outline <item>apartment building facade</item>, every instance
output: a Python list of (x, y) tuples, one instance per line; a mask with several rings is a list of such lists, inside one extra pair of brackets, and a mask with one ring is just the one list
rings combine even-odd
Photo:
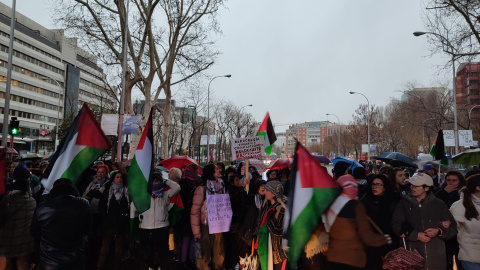
[[(105, 76), (102, 69), (97, 65), (97, 58), (78, 47), (76, 39), (65, 37), (63, 30), (50, 30), (17, 12), (14, 35), (10, 100), (10, 117), (16, 117), (20, 122), (21, 133), (14, 138), (15, 147), (20, 150), (28, 152), (38, 152), (45, 155), (54, 150), (54, 136), (41, 137), (39, 131), (46, 130), (53, 133), (57, 123), (67, 116), (74, 116), (86, 101), (95, 113), (100, 113), (106, 109), (110, 111), (115, 110), (118, 106), (115, 91), (109, 91), (105, 83)], [(0, 2), (0, 104), (1, 110), (0, 123), (3, 123), (10, 33), (10, 24), (11, 8)]]

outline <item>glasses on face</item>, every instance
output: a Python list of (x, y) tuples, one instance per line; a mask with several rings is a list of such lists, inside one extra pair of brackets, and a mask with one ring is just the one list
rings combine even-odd
[(384, 185), (385, 184), (377, 183), (372, 183), (372, 187), (383, 187)]

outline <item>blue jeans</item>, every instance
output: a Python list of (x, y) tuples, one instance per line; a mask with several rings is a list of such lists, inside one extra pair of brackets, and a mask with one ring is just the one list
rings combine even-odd
[(465, 270), (480, 270), (480, 265), (479, 263), (475, 263), (461, 260), (462, 261), (460, 261), (464, 269)]

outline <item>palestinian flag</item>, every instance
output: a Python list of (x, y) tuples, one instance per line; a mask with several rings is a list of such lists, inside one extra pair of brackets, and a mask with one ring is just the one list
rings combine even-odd
[(269, 155), (271, 154), (272, 148), (273, 143), (277, 140), (273, 126), (268, 111), (264, 119), (257, 132), (256, 136), (263, 136), (265, 141), (265, 153)]
[(169, 217), (168, 215), (169, 221), (169, 226), (172, 227), (176, 225), (180, 221), (182, 214), (183, 209), (184, 211), (184, 206), (181, 198), (180, 193), (179, 193), (170, 199), (169, 211), (168, 209)]
[(132, 161), (128, 171), (128, 190), (136, 209), (140, 214), (150, 208), (151, 200), (152, 173), (154, 169), (153, 138), (152, 116), (152, 112), (150, 112), (149, 118), (144, 129), (137, 147)]
[(448, 160), (445, 155), (445, 146), (443, 134), (443, 130), (441, 128), (438, 132), (437, 136), (434, 143), (433, 144), (430, 151), (430, 155), (432, 155), (435, 161), (436, 160), (441, 160), (440, 163), (441, 164), (445, 166), (448, 166)]
[(290, 265), (294, 267), (311, 236), (321, 221), (321, 216), (333, 202), (340, 193), (341, 188), (328, 173), (325, 167), (321, 166), (315, 158), (297, 141), (295, 155), (290, 176), (290, 191), (287, 203), (287, 209), (284, 224), (284, 236), (288, 241), (289, 249), (287, 253)]
[(82, 173), (98, 158), (109, 149), (111, 148), (111, 144), (103, 132), (100, 126), (86, 103), (85, 102), (82, 108), (76, 117), (66, 136), (61, 142), (57, 150), (51, 158), (50, 162), (42, 177), (42, 185), (45, 187), (46, 191), (50, 191), (55, 181), (61, 178), (66, 178), (71, 180), (75, 185)]

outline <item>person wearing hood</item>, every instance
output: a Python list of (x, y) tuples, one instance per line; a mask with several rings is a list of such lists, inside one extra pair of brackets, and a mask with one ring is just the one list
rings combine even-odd
[(87, 200), (80, 197), (78, 192), (70, 179), (61, 178), (55, 181), (46, 201), (38, 206), (35, 211), (30, 230), (31, 235), (34, 237), (35, 241), (40, 243), (40, 260), (39, 269), (59, 270), (64, 269), (81, 270), (85, 269), (84, 246), (86, 236), (91, 228), (92, 220), (91, 210)]
[(2, 226), (0, 226), (0, 269), (10, 269), (16, 260), (17, 269), (22, 270), (30, 269), (28, 259), (30, 254), (33, 253), (34, 243), (32, 236), (29, 234), (29, 230), (36, 205), (36, 201), (31, 195), (29, 191), (29, 185), (28, 181), (31, 176), (28, 170), (21, 166), (17, 166), (13, 173), (13, 177), (12, 190), (8, 192), (6, 196), (0, 203), (0, 219)]
[[(175, 181), (169, 180), (164, 180), (161, 172), (154, 172), (152, 176), (153, 178), (153, 183), (151, 188), (152, 194), (150, 208), (142, 213), (139, 213), (140, 243), (144, 252), (145, 259), (150, 269), (156, 269), (159, 267), (162, 269), (168, 269), (170, 261), (169, 254), (169, 229), (168, 208), (170, 204), (170, 199), (180, 192), (180, 187)], [(136, 216), (137, 212), (135, 205), (131, 202), (131, 217)]]
[(372, 226), (368, 220), (366, 211), (364, 206), (358, 199), (358, 186), (357, 182), (352, 175), (343, 175), (336, 180), (343, 188), (342, 192), (322, 216), (322, 219), (325, 229), (329, 234), (329, 240), (328, 251), (326, 254), (330, 269), (363, 269), (367, 263), (367, 259), (365, 251), (365, 246), (379, 247), (391, 243), (391, 239), (389, 235), (381, 235), (372, 231)]
[(421, 254), (424, 259), (424, 269), (446, 269), (446, 261), (445, 240), (451, 238), (457, 234), (457, 227), (452, 215), (443, 201), (435, 197), (431, 190), (434, 185), (432, 178), (428, 175), (423, 173), (417, 173), (405, 181), (411, 183), (411, 196), (403, 197), (397, 206), (393, 214), (392, 221), (392, 230), (398, 236), (404, 238), (408, 249), (416, 250)]
[(394, 195), (394, 189), (386, 176), (382, 175), (373, 175), (368, 183), (365, 196), (360, 200), (365, 206), (367, 214), (380, 229), (384, 233), (392, 236), (392, 244), (380, 247), (367, 247), (366, 251), (367, 253), (367, 264), (365, 269), (378, 270), (382, 269), (382, 258), (390, 251), (398, 247), (398, 238), (394, 237), (391, 226), (392, 214), (396, 206), (396, 199)]
[(185, 167), (183, 172), (181, 180), (178, 182), (181, 188), (180, 195), (182, 201), (184, 205), (184, 208), (179, 226), (180, 226), (180, 233), (179, 237), (182, 239), (181, 250), (181, 260), (183, 265), (185, 269), (189, 269), (194, 268), (194, 262), (195, 258), (193, 250), (194, 240), (190, 223), (190, 213), (193, 202), (192, 203), (194, 194), (196, 188), (202, 184), (199, 178), (198, 173), (199, 167), (195, 164), (190, 164)]
[[(440, 199), (450, 208), (454, 202), (460, 200), (460, 191), (466, 184), (463, 174), (458, 171), (454, 170), (449, 170), (446, 174), (445, 181), (435, 193), (436, 197)], [(454, 255), (458, 262), (459, 245), (456, 236), (455, 236), (450, 239), (445, 240), (446, 253), (447, 257), (447, 269), (453, 269), (453, 265), (454, 263), (453, 259)], [(461, 270), (461, 264), (458, 269)]]
[(103, 239), (97, 265), (97, 269), (103, 269), (107, 260), (111, 243), (114, 242), (115, 252), (114, 269), (119, 269), (121, 261), (123, 259), (127, 244), (127, 237), (129, 230), (129, 211), (130, 199), (128, 193), (127, 175), (119, 171), (113, 171), (111, 174), (113, 180), (106, 183), (104, 191), (100, 197), (99, 208), (101, 216), (101, 228)]
[(282, 247), (283, 229), (283, 223), (285, 212), (285, 208), (283, 190), (283, 186), (280, 181), (275, 180), (266, 183), (265, 188), (265, 200), (259, 214), (257, 235), (258, 233), (257, 247), (262, 269), (282, 269), (282, 266), (287, 259), (286, 253)]
[(462, 190), (463, 198), (452, 204), (450, 210), (458, 226), (458, 241), (460, 248), (458, 257), (465, 270), (471, 270), (480, 269), (480, 214), (480, 173), (469, 177), (467, 180), (466, 188)]

